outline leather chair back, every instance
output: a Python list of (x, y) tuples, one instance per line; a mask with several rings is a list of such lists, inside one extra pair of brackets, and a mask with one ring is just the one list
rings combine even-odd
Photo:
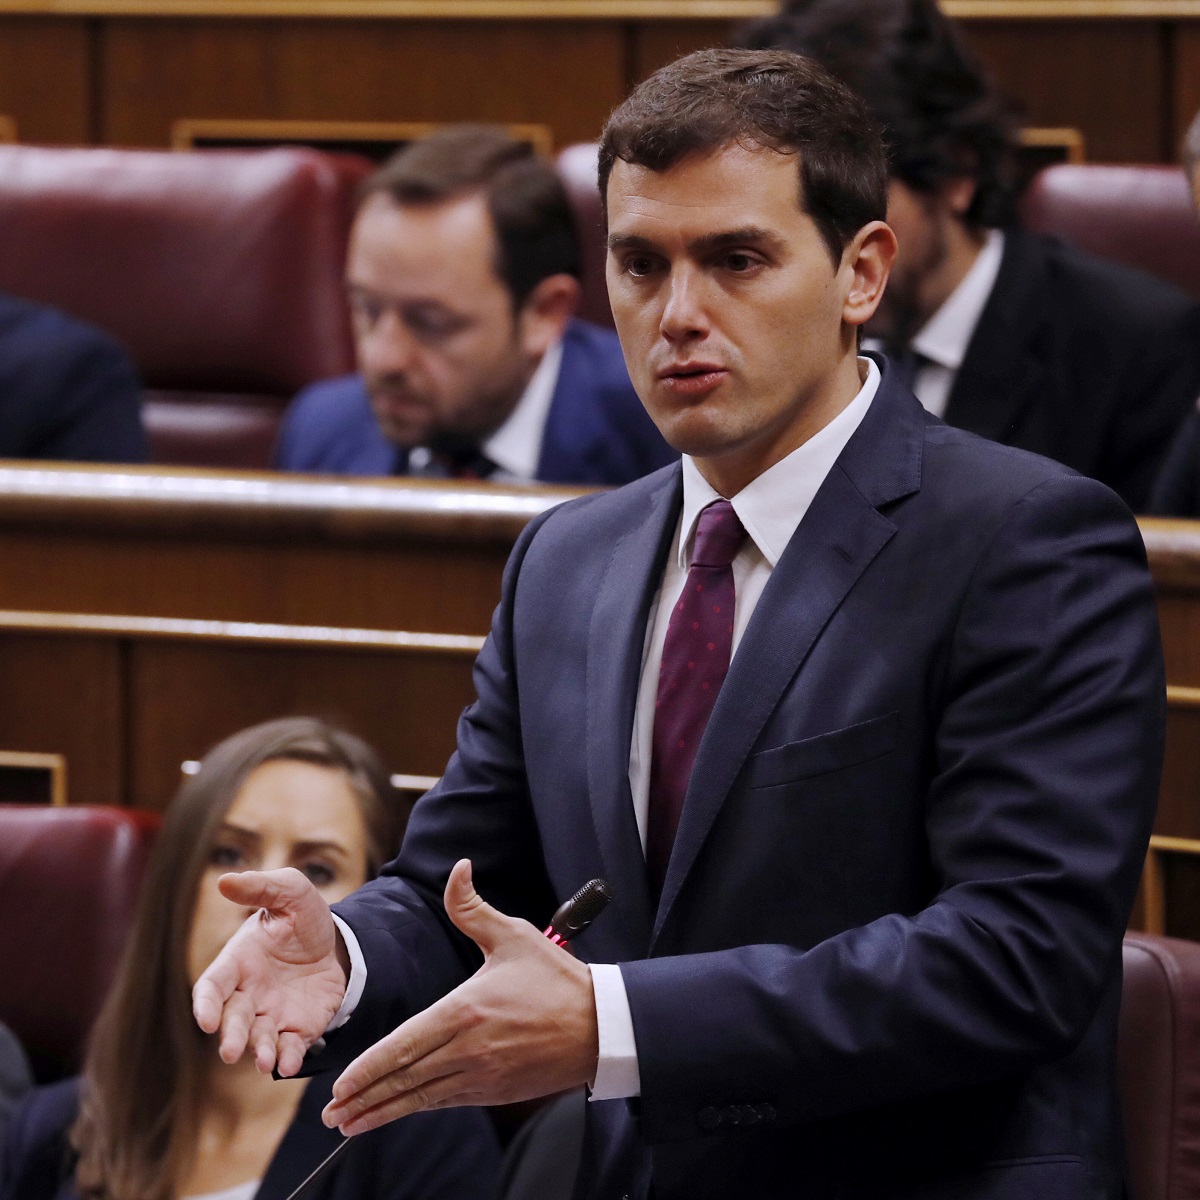
[(1167, 280), (1191, 295), (1200, 297), (1200, 224), (1184, 172), (1178, 167), (1144, 165), (1059, 164), (1039, 172), (1024, 195), (1021, 206), (1022, 223), (1036, 231), (1057, 235), (1095, 254), (1129, 264)]
[(1200, 944), (1144, 934), (1128, 934), (1124, 944), (1124, 979), (1119, 1027), (1118, 1059), (1131, 1200), (1190, 1200), (1200, 1194)]
[[(129, 350), (152, 395), (146, 416), (156, 460), (247, 466), (265, 458), (282, 406), (305, 384), (353, 369), (353, 352), (341, 280), (353, 192), (370, 165), (364, 160), (296, 148), (247, 151), (173, 152), (0, 146), (0, 289), (57, 306), (108, 331)], [(173, 410), (159, 411), (169, 397), (177, 403)]]
[(605, 279), (605, 229), (603, 211), (597, 186), (597, 165), (598, 143), (581, 143), (566, 147), (558, 156), (556, 166), (565, 187), (574, 212), (581, 249), (582, 271), (582, 297), (579, 314), (582, 318), (608, 328), (613, 326)]
[(161, 819), (156, 814), (126, 809), (85, 806), (0, 805), (0, 910), (6, 915), (0, 927), (0, 1017), (22, 1041), (39, 1080), (48, 1080), (78, 1070), (86, 1035), (105, 997), (129, 933), (146, 860)]

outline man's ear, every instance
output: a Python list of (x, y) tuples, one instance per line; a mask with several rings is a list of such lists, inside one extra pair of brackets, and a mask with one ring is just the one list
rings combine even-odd
[(840, 272), (846, 276), (847, 289), (843, 306), (843, 320), (850, 326), (862, 326), (873, 316), (882, 297), (897, 251), (897, 239), (890, 227), (881, 221), (875, 221), (863, 226), (844, 250)]
[(581, 291), (579, 281), (569, 274), (559, 273), (541, 280), (527, 298), (518, 316), (519, 334), (523, 348), (531, 357), (540, 358), (552, 344), (563, 336), (566, 326), (578, 307)]
[(965, 220), (966, 215), (974, 201), (977, 190), (977, 181), (969, 176), (962, 176), (946, 181), (939, 186), (938, 191), (941, 200), (951, 213), (961, 221)]

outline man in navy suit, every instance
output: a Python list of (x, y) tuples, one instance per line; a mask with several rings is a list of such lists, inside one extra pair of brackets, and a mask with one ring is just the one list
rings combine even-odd
[(105, 333), (52, 308), (0, 292), (0, 458), (142, 462), (148, 459), (148, 445), (141, 418), (140, 383), (135, 368), (123, 350)]
[[(1114, 1055), (1122, 940), (1152, 820), (1164, 731), (1164, 684), (1152, 590), (1136, 523), (1112, 492), (1060, 465), (952, 428), (926, 413), (886, 361), (858, 357), (857, 333), (878, 305), (894, 255), (882, 138), (858, 99), (810, 61), (780, 52), (703, 51), (652, 75), (608, 120), (599, 159), (609, 225), (609, 297), (639, 395), (683, 461), (630, 486), (557, 507), (530, 524), (515, 547), (454, 755), (440, 784), (417, 805), (399, 858), (332, 916), (304, 880), (281, 872), (223, 878), (224, 894), (263, 909), (232, 940), (194, 991), (196, 1017), (232, 1062), (249, 1046), (260, 1067), (293, 1074), (319, 1036), (311, 1065), (347, 1064), (325, 1118), (352, 1135), (416, 1109), (592, 1088), (577, 1197), (784, 1200), (1117, 1200), (1123, 1189)], [(555, 905), (593, 875), (610, 881), (614, 902), (567, 956), (537, 931)]]
[(616, 335), (572, 318), (579, 296), (579, 254), (569, 201), (554, 169), (537, 158), (530, 147), (495, 129), (458, 126), (411, 144), (368, 180), (350, 239), (346, 274), (360, 373), (311, 386), (298, 396), (284, 419), (275, 459), (283, 469), (372, 475), (407, 474), (604, 485), (626, 483), (676, 458), (645, 414), (629, 381)]

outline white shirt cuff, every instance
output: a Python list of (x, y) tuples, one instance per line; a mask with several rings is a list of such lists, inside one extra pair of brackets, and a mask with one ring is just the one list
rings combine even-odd
[(599, 1051), (595, 1080), (590, 1090), (589, 1100), (603, 1100), (635, 1097), (640, 1095), (640, 1078), (635, 1037), (629, 1003), (620, 968), (611, 964), (589, 964), (592, 980), (597, 1019)]
[(356, 936), (347, 924), (336, 914), (331, 913), (334, 921), (341, 934), (349, 956), (351, 967), (350, 975), (341, 1005), (325, 1030), (326, 1034), (340, 1027), (348, 1021), (361, 999), (365, 987), (367, 971), (364, 958)]

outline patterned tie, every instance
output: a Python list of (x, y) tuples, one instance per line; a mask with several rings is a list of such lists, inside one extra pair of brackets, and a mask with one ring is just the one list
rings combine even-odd
[(656, 896), (661, 891), (697, 749), (729, 666), (733, 631), (735, 591), (731, 564), (747, 533), (727, 499), (710, 503), (699, 515), (691, 564), (684, 590), (670, 618), (663, 649), (658, 685), (651, 756), (647, 838), (647, 865)]

